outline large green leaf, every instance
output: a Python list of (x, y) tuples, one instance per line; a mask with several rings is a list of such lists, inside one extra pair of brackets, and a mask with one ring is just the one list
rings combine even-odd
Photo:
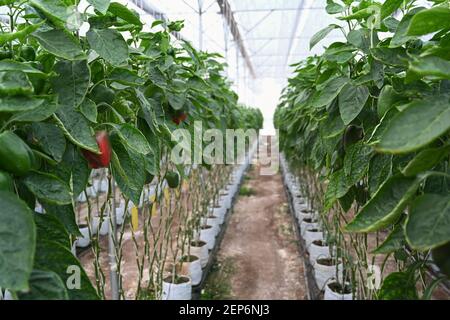
[(24, 111), (16, 113), (7, 121), (12, 122), (36, 122), (43, 121), (50, 117), (51, 115), (55, 113), (59, 106), (56, 101), (53, 97), (48, 97), (41, 102), (37, 107), (34, 107), (29, 110)]
[(392, 170), (392, 155), (380, 154), (376, 154), (372, 158), (369, 164), (368, 178), (369, 192), (372, 196), (379, 188), (388, 178), (391, 174)]
[(432, 56), (426, 56), (428, 57), (423, 57), (413, 60), (410, 64), (409, 69), (418, 75), (423, 76), (432, 76), (436, 78), (443, 79), (450, 79), (450, 61), (445, 60), (438, 57)]
[(372, 48), (370, 51), (373, 57), (378, 61), (384, 64), (394, 66), (398, 66), (402, 67), (407, 66), (408, 62), (408, 57), (404, 48), (394, 48), (380, 47)]
[(142, 23), (138, 14), (132, 11), (125, 6), (117, 2), (114, 2), (110, 4), (108, 11), (118, 17), (126, 21), (131, 24), (137, 25), (138, 26), (142, 26)]
[(440, 96), (434, 96), (427, 99), (412, 102), (406, 109), (395, 116), (390, 123), (382, 135), (379, 144), (375, 147), (382, 152), (395, 153), (404, 153), (414, 151), (428, 144), (446, 132), (450, 127), (450, 97), (445, 94)]
[(2, 46), (8, 42), (18, 39), (23, 41), (24, 38), (38, 29), (43, 23), (42, 21), (41, 23), (32, 25), (28, 25), (22, 29), (18, 31), (10, 32), (4, 32), (0, 33), (0, 46)]
[(430, 169), (431, 169), (441, 161), (450, 151), (450, 146), (448, 145), (438, 148), (430, 148), (423, 150), (416, 155), (401, 172), (406, 176), (414, 176)]
[(30, 5), (38, 9), (52, 22), (61, 27), (65, 27), (71, 17), (75, 12), (75, 4), (73, 0), (29, 0)]
[(408, 272), (393, 272), (387, 276), (384, 280), (381, 288), (378, 293), (378, 298), (381, 300), (417, 300), (418, 298), (415, 284), (415, 280), (412, 274)]
[(6, 96), (4, 97), (0, 97), (0, 112), (30, 112), (44, 104), (45, 99), (31, 96), (30, 97), (26, 96)]
[(137, 73), (131, 70), (123, 68), (115, 68), (108, 77), (108, 79), (115, 81), (124, 85), (130, 85), (134, 86), (143, 85), (145, 84), (145, 79), (139, 77)]
[(372, 155), (372, 148), (366, 145), (362, 141), (357, 143), (353, 144), (346, 150), (346, 154), (344, 160), (344, 168), (345, 178), (348, 185), (353, 185), (359, 182), (364, 176), (366, 174), (369, 167), (369, 162)]
[(359, 114), (363, 108), (369, 97), (369, 89), (365, 86), (355, 86), (351, 84), (348, 84), (344, 86), (339, 94), (339, 108), (342, 119), (345, 125), (350, 124)]
[(60, 205), (69, 204), (72, 202), (72, 197), (70, 189), (66, 183), (55, 176), (50, 174), (39, 172), (34, 172), (25, 177), (24, 182), (28, 189), (39, 199), (52, 203)]
[(37, 230), (37, 242), (42, 241), (53, 241), (57, 242), (68, 249), (72, 248), (71, 247), (69, 234), (64, 226), (60, 220), (55, 216), (51, 214), (45, 213), (46, 214), (34, 213), (34, 219)]
[(412, 19), (407, 33), (408, 35), (417, 36), (423, 35), (450, 28), (450, 8), (443, 6), (438, 6), (416, 13)]
[(346, 194), (351, 186), (352, 185), (348, 185), (345, 175), (344, 170), (343, 169), (336, 171), (331, 175), (324, 198), (324, 210), (329, 210), (335, 202), (340, 198), (346, 195)]
[(410, 211), (407, 220), (405, 230), (407, 240), (413, 249), (424, 251), (444, 244), (450, 241), (450, 195), (424, 194), (415, 199), (410, 208)]
[(411, 1), (399, 0), (386, 0), (381, 7), (381, 13), (380, 11), (381, 19), (384, 19), (389, 16), (393, 13), (398, 9), (399, 9), (402, 4), (405, 4)]
[(97, 122), (98, 111), (97, 110), (97, 105), (91, 100), (87, 98), (85, 98), (83, 102), (80, 104), (79, 109), (80, 111), (90, 122), (95, 123)]
[(388, 254), (396, 251), (402, 248), (406, 243), (405, 235), (404, 232), (403, 225), (404, 224), (400, 223), (395, 226), (395, 227), (385, 240), (384, 240), (382, 244), (377, 247), (373, 252), (375, 254)]
[(391, 48), (398, 47), (403, 45), (409, 41), (415, 39), (415, 36), (410, 36), (407, 34), (410, 23), (415, 14), (420, 11), (424, 9), (422, 8), (415, 8), (404, 15), (397, 27), (394, 35), (390, 42), (390, 46)]
[(73, 144), (68, 144), (65, 152), (63, 156), (63, 160), (56, 166), (52, 168), (52, 172), (53, 172), (64, 181), (72, 181), (72, 187), (74, 196), (77, 196), (86, 188), (91, 170), (88, 166), (87, 162), (81, 154), (79, 150)]
[(324, 86), (323, 90), (316, 92), (313, 97), (311, 104), (314, 107), (321, 107), (327, 105), (333, 101), (339, 94), (344, 86), (349, 82), (349, 79), (345, 77), (337, 77), (327, 82), (326, 86)]
[(380, 10), (380, 6), (379, 4), (375, 4), (357, 11), (343, 17), (339, 17), (340, 20), (346, 20), (344, 21), (355, 20), (359, 20), (368, 18), (375, 15), (379, 14)]
[(318, 43), (323, 39), (332, 31), (335, 29), (340, 28), (340, 26), (335, 24), (332, 24), (319, 31), (314, 35), (313, 36), (310, 41), (310, 49), (311, 49)]
[(389, 85), (385, 85), (381, 91), (378, 98), (377, 111), (379, 117), (382, 118), (386, 113), (388, 111), (396, 104), (402, 101), (404, 101), (404, 98), (395, 92), (395, 90)]
[(121, 139), (124, 144), (138, 153), (145, 155), (153, 151), (149, 144), (147, 140), (141, 131), (135, 127), (129, 124), (123, 124), (117, 125), (113, 124), (114, 127), (119, 135)]
[(90, 46), (94, 50), (104, 59), (113, 65), (120, 65), (125, 64), (128, 59), (129, 53), (128, 45), (127, 44), (120, 33), (116, 30), (108, 29), (90, 29), (87, 34), (87, 38)]
[(88, 121), (81, 113), (74, 109), (70, 106), (61, 106), (54, 117), (70, 141), (84, 149), (89, 150), (94, 152), (98, 152), (98, 146), (93, 134), (92, 130)]
[(51, 123), (37, 122), (32, 124), (31, 129), (33, 136), (33, 141), (39, 145), (45, 153), (51, 156), (57, 161), (61, 161), (61, 160), (66, 148), (66, 141), (64, 135), (62, 131), (59, 127)]
[(21, 71), (27, 74), (30, 74), (42, 76), (46, 76), (46, 74), (40, 70), (35, 68), (32, 66), (26, 63), (21, 62), (7, 59), (0, 61), (0, 71)]
[(402, 213), (409, 201), (416, 191), (420, 183), (421, 179), (411, 178), (400, 176), (393, 176), (386, 181), (355, 217), (353, 220), (346, 225), (345, 230), (351, 232), (371, 232), (379, 230), (388, 226), (395, 222)]
[(13, 193), (5, 191), (0, 191), (0, 275), (0, 287), (15, 290), (25, 290), (29, 287), (28, 282), (33, 266), (33, 259), (35, 250), (36, 232), (31, 211), (25, 203)]
[(79, 42), (74, 36), (65, 31), (56, 29), (48, 31), (40, 32), (36, 32), (32, 35), (36, 38), (43, 49), (56, 56), (68, 60), (82, 60), (86, 59), (86, 55), (83, 51)]
[(51, 271), (33, 270), (30, 279), (30, 289), (28, 292), (20, 293), (18, 295), (19, 300), (68, 300), (68, 294), (64, 284), (60, 277), (55, 273)]
[(58, 103), (67, 107), (77, 108), (83, 101), (87, 93), (90, 83), (90, 70), (86, 59), (79, 61), (60, 61), (55, 65), (54, 70), (59, 75), (52, 80), (52, 87), (55, 93), (58, 94)]
[(113, 152), (112, 163), (112, 173), (122, 193), (134, 203), (138, 205), (145, 182), (146, 173), (145, 166), (145, 160), (142, 154), (137, 153), (131, 149), (125, 147), (121, 142), (116, 139), (112, 139)]
[(79, 268), (80, 274), (80, 289), (71, 289), (67, 290), (70, 300), (97, 300), (99, 298), (87, 275), (76, 257), (67, 249), (57, 243), (49, 241), (42, 241), (37, 244), (35, 260), (35, 268), (53, 271), (60, 277), (65, 284), (70, 281), (70, 277), (73, 275), (70, 271), (69, 267), (75, 267)]
[(0, 95), (31, 95), (34, 90), (32, 85), (26, 74), (21, 71), (12, 70), (14, 71), (0, 71)]
[[(60, 206), (62, 205), (56, 205), (47, 203), (42, 200), (42, 205), (45, 209), (46, 213), (55, 217), (62, 223), (69, 233), (75, 236), (80, 236), (81, 234), (78, 226), (76, 221), (75, 212), (74, 208), (72, 204), (66, 205)], [(60, 243), (61, 239), (56, 242)]]
[(87, 0), (89, 3), (93, 5), (96, 10), (103, 14), (106, 14), (110, 5), (110, 0)]

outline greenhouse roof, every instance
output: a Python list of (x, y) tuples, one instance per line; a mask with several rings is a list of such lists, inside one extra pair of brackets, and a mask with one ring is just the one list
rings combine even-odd
[[(343, 37), (340, 31), (334, 31), (319, 45), (309, 51), (309, 40), (318, 31), (332, 23), (342, 23), (325, 12), (326, 0), (173, 0), (151, 0), (152, 10), (163, 13), (168, 20), (185, 20), (185, 28), (181, 33), (184, 38), (191, 41), (198, 48), (223, 54), (230, 66), (230, 78), (273, 78), (282, 83), (291, 73), (290, 65), (310, 55), (322, 52), (324, 46)], [(135, 3), (139, 6), (151, 3), (147, 0), (136, 0)], [(236, 33), (241, 37), (236, 40)], [(235, 64), (237, 56), (239, 63)]]

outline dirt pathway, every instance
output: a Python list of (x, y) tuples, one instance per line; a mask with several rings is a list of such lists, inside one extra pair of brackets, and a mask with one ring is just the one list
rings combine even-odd
[[(280, 175), (270, 176), (260, 176), (258, 168), (254, 167), (249, 174), (236, 204), (218, 255), (218, 269), (226, 267), (230, 272), (228, 279), (229, 293), (229, 298), (236, 299), (306, 299), (306, 287), (303, 268), (303, 263), (296, 247), (296, 238), (291, 217), (289, 213)], [(250, 193), (250, 195), (242, 195), (242, 193)]]

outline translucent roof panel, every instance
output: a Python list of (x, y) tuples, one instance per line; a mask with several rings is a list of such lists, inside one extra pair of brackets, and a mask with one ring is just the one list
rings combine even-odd
[(290, 75), (291, 68), (288, 66), (310, 55), (321, 53), (325, 44), (343, 39), (343, 35), (338, 32), (332, 32), (326, 40), (311, 51), (309, 49), (309, 40), (316, 32), (332, 23), (341, 23), (325, 12), (326, 0), (229, 0), (240, 28), (244, 44), (250, 53), (250, 58), (258, 78), (273, 78), (283, 81)]

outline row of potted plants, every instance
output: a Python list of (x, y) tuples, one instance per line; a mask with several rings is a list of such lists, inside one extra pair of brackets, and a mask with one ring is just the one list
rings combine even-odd
[[(77, 201), (89, 203), (88, 199), (103, 191), (107, 192), (107, 202), (111, 205), (113, 194), (106, 186), (104, 176), (88, 187), (89, 178), (93, 169), (107, 169), (109, 186), (117, 186), (118, 192), (127, 201), (114, 204), (125, 217), (129, 202), (138, 204), (143, 191), (154, 178), (160, 182), (165, 178), (166, 170), (161, 168), (162, 161), (174, 145), (173, 132), (180, 128), (193, 130), (195, 120), (203, 123), (203, 129), (261, 128), (262, 117), (259, 111), (240, 105), (228, 79), (224, 75), (225, 65), (218, 54), (197, 51), (189, 42), (174, 39), (171, 35), (183, 29), (183, 21), (166, 22), (157, 20), (146, 30), (139, 14), (123, 4), (109, 0), (83, 1), (0, 1), (0, 7), (8, 12), (9, 21), (0, 20), (0, 205), (0, 219), (7, 232), (0, 232), (0, 254), (8, 263), (0, 263), (0, 288), (9, 290), (17, 299), (104, 299), (105, 278), (98, 269), (93, 282), (71, 252), (74, 237), (79, 246), (93, 240), (76, 222)], [(78, 265), (81, 271), (81, 290), (68, 290), (65, 285), (69, 275), (65, 272), (68, 265)], [(105, 231), (100, 220), (94, 219), (86, 223)], [(182, 175), (184, 167), (171, 164), (171, 169)], [(49, 291), (48, 282), (54, 290)]]
[(353, 294), (350, 284), (344, 280), (344, 265), (337, 253), (336, 247), (330, 244), (327, 240), (329, 236), (326, 229), (322, 227), (322, 221), (319, 214), (313, 208), (309, 199), (303, 192), (302, 182), (297, 176), (290, 172), (290, 171), (283, 154), (280, 162), (283, 174), (283, 181), (291, 196), (294, 213), (298, 227), (300, 231), (301, 241), (304, 241), (304, 245), (309, 257), (305, 257), (314, 268), (314, 278), (319, 290), (324, 291), (324, 300), (353, 300)]
[[(333, 240), (340, 243), (352, 274), (352, 284), (358, 292), (358, 299), (417, 299), (422, 296), (428, 299), (438, 283), (448, 281), (450, 275), (449, 184), (450, 74), (449, 38), (450, 22), (449, 1), (377, 0), (328, 0), (325, 9), (339, 23), (333, 23), (319, 31), (310, 39), (310, 48), (317, 46), (331, 34), (342, 34), (341, 39), (327, 43), (322, 54), (309, 57), (295, 64), (294, 76), (289, 79), (274, 117), (275, 127), (279, 129), (280, 148), (285, 154), (291, 169), (304, 185), (303, 194), (307, 196), (333, 232)], [(374, 267), (378, 268), (378, 285), (368, 285)]]
[(188, 254), (180, 258), (176, 266), (170, 266), (171, 271), (163, 281), (162, 296), (162, 300), (190, 300), (192, 297), (192, 288), (201, 284), (204, 270), (213, 258), (212, 254), (220, 244), (217, 240), (220, 233), (224, 231), (226, 220), (231, 211), (234, 199), (237, 195), (245, 173), (248, 169), (249, 165), (256, 147), (255, 145), (247, 155), (243, 164), (234, 168), (222, 189), (218, 191), (218, 197), (210, 202), (206, 210), (199, 216), (200, 220), (193, 233), (192, 239), (189, 245)]

